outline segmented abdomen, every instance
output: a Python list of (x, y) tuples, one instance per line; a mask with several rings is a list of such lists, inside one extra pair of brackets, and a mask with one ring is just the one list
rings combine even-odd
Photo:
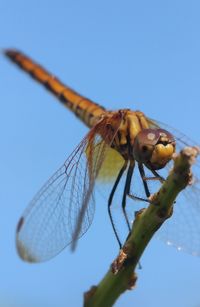
[(5, 50), (5, 55), (33, 78), (43, 85), (52, 93), (67, 107), (87, 125), (87, 126), (92, 127), (95, 123), (97, 119), (101, 114), (105, 112), (105, 110), (103, 107), (80, 95), (65, 85), (57, 78), (50, 73), (41, 66), (33, 61), (28, 57), (19, 51), (10, 49)]

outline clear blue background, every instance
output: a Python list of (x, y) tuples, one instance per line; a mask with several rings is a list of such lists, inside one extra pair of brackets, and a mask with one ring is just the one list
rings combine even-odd
[[(2, 48), (9, 47), (19, 48), (41, 63), (69, 85), (81, 93), (111, 109), (125, 108), (140, 109), (149, 116), (175, 126), (200, 143), (200, 17), (200, 2), (193, 0), (188, 1), (180, 0), (161, 1), (157, 0), (129, 1), (105, 0), (97, 1), (87, 0), (27, 1), (1, 0), (0, 5), (0, 44)], [(56, 170), (86, 133), (87, 128), (43, 89), (18, 70), (0, 54), (0, 191), (0, 302), (1, 306), (49, 306), (54, 307), (81, 306), (83, 293), (100, 280), (119, 250), (106, 213), (106, 204), (97, 201), (97, 208), (94, 223), (85, 237), (80, 240), (77, 251), (73, 254), (67, 249), (51, 261), (33, 266), (23, 262), (19, 259), (15, 249), (15, 227), (19, 217), (31, 198), (49, 176)], [(177, 251), (153, 239), (142, 257), (143, 270), (137, 272), (139, 277), (136, 289), (128, 292), (119, 299), (115, 306), (161, 307), (170, 306), (195, 307), (200, 306), (200, 259)]]

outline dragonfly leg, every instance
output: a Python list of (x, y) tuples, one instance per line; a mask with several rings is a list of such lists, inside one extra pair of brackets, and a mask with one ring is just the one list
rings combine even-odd
[(149, 204), (149, 200), (147, 198), (143, 198), (135, 195), (133, 194), (128, 193), (128, 196), (134, 200), (140, 200), (138, 201), (148, 202)]
[(122, 204), (122, 208), (125, 219), (130, 233), (131, 229), (131, 227), (129, 222), (126, 210), (126, 200), (127, 194), (128, 196), (130, 192), (130, 188), (132, 176), (135, 165), (135, 163), (134, 161), (130, 161), (130, 163), (127, 174), (124, 190), (123, 195)]
[(144, 169), (143, 164), (139, 163), (138, 166), (141, 177), (143, 182), (145, 193), (147, 197), (148, 198), (144, 198), (136, 196), (132, 194), (129, 194), (129, 197), (136, 200), (148, 202), (149, 204), (149, 199), (150, 193), (147, 181), (152, 180), (158, 180), (162, 183), (166, 180), (158, 174), (155, 170), (151, 170), (151, 171), (155, 177), (146, 177)]
[(112, 227), (115, 235), (120, 247), (120, 249), (122, 248), (122, 244), (120, 240), (114, 224), (113, 218), (111, 212), (111, 207), (114, 194), (118, 185), (123, 174), (127, 167), (127, 161), (125, 161), (124, 164), (121, 169), (114, 184), (111, 192), (109, 197), (108, 204), (108, 212)]
[(144, 178), (146, 178), (144, 169), (143, 164), (139, 163), (138, 164), (138, 168), (143, 182), (145, 193), (148, 199), (150, 195), (150, 193), (149, 188), (147, 182), (148, 181)]
[(155, 177), (149, 177), (151, 178), (146, 177), (146, 180), (149, 180), (153, 179), (154, 180), (158, 180), (162, 183), (166, 180), (161, 176), (158, 174), (159, 173), (154, 170), (152, 168), (151, 171)]

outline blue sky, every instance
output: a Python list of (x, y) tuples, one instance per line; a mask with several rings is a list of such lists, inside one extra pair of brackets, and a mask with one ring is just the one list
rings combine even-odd
[[(170, 0), (166, 1), (121, 1), (107, 0), (95, 1), (88, 0), (60, 1), (19, 1), (2, 0), (0, 4), (0, 35), (2, 48), (11, 47), (19, 48), (41, 63), (77, 91), (110, 109), (128, 108), (141, 110), (147, 115), (176, 127), (200, 143), (199, 129), (200, 99), (200, 39), (199, 1)], [(0, 156), (1, 165), (0, 180), (1, 187), (0, 200), (1, 205), (0, 226), (0, 306), (23, 306), (81, 306), (83, 293), (100, 280), (118, 251), (118, 247), (109, 223), (105, 204), (97, 198), (97, 205), (94, 223), (86, 235), (80, 240), (77, 251), (72, 254), (68, 248), (49, 262), (33, 265), (22, 262), (17, 255), (15, 248), (15, 230), (16, 224), (25, 207), (39, 188), (62, 163), (87, 132), (87, 128), (43, 89), (14, 67), (1, 54), (0, 59), (1, 110), (0, 115), (1, 147)], [(153, 239), (142, 257), (143, 270), (138, 271), (138, 281), (136, 289), (128, 292), (117, 301), (116, 306), (161, 307), (170, 306), (195, 307), (200, 306), (200, 259), (177, 251)]]

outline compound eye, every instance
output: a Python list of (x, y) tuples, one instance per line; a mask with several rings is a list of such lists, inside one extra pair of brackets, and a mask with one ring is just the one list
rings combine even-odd
[(143, 145), (142, 148), (142, 152), (144, 153), (148, 151), (148, 147), (145, 145)]
[(143, 157), (147, 157), (151, 154), (153, 149), (151, 145), (141, 144), (140, 147), (140, 155)]
[(152, 154), (153, 149), (154, 145), (156, 142), (156, 135), (152, 131), (148, 131), (151, 129), (146, 129), (139, 132), (135, 139), (133, 150), (133, 154), (135, 159), (139, 162), (140, 162), (144, 163), (149, 160)]
[(172, 135), (167, 131), (163, 129), (144, 129), (138, 133), (135, 139), (133, 150), (133, 154), (135, 159), (139, 162), (144, 163), (148, 167), (150, 167), (154, 169), (158, 169), (164, 167), (166, 163), (170, 160), (175, 149), (175, 141)]

